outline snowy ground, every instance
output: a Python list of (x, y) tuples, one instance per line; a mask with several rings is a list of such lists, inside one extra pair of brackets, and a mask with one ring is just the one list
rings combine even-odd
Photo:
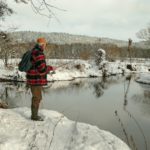
[(119, 139), (110, 133), (99, 129), (95, 126), (93, 126), (75, 121), (68, 120), (65, 116), (57, 112), (45, 110), (41, 110), (41, 114), (45, 117), (45, 121), (41, 122), (35, 122), (30, 120), (30, 115), (31, 113), (29, 108), (19, 108), (15, 109), (0, 109), (0, 124), (1, 122), (0, 131), (0, 150), (129, 150), (128, 146)]

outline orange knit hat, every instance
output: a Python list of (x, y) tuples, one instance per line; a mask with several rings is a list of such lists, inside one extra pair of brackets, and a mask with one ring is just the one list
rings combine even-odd
[(46, 39), (44, 38), (38, 38), (37, 41), (37, 43), (42, 44), (46, 44)]

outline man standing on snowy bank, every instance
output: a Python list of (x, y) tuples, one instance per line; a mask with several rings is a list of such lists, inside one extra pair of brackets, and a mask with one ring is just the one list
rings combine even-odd
[(57, 69), (55, 67), (49, 66), (46, 65), (45, 56), (43, 52), (45, 50), (46, 46), (46, 42), (45, 38), (38, 38), (37, 40), (37, 44), (35, 46), (32, 50), (31, 59), (32, 64), (33, 64), (31, 68), (27, 73), (26, 75), (27, 79), (27, 83), (30, 87), (32, 95), (31, 113), (31, 119), (37, 121), (43, 121), (43, 118), (40, 116), (38, 116), (38, 113), (40, 102), (42, 99), (42, 86), (47, 85), (47, 75), (49, 72), (49, 71)]

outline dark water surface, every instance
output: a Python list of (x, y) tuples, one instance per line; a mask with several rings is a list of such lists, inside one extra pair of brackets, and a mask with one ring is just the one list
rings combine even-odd
[[(98, 126), (101, 129), (107, 130), (111, 132), (120, 138), (124, 141), (134, 150), (136, 149), (141, 150), (150, 150), (150, 86), (137, 83), (134, 81), (134, 77), (131, 78), (127, 77), (116, 76), (114, 77), (110, 77), (106, 79), (98, 78), (83, 79), (79, 79), (72, 81), (65, 81), (50, 83), (48, 87), (44, 88), (43, 93), (43, 100), (41, 104), (41, 108), (43, 108), (58, 111), (62, 113), (67, 117), (72, 120), (78, 120), (76, 121), (87, 123)], [(30, 107), (31, 100), (31, 95), (30, 91), (25, 89), (25, 84), (20, 84), (12, 85), (8, 83), (1, 83), (0, 86), (1, 91), (0, 92), (1, 99), (7, 101), (11, 108), (25, 106)]]

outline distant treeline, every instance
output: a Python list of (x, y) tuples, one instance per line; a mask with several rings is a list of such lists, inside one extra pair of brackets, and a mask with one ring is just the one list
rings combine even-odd
[[(107, 59), (112, 60), (113, 60), (116, 58), (120, 58), (129, 57), (128, 48), (126, 47), (118, 47), (117, 45), (113, 44), (103, 44), (99, 43), (85, 44), (78, 43), (70, 44), (65, 44), (61, 45), (57, 44), (54, 44), (50, 43), (52, 44), (47, 44), (46, 52), (45, 50), (46, 58), (71, 59), (79, 59), (77, 58), (84, 59), (90, 59), (95, 57), (95, 54), (98, 49), (101, 48), (105, 50), (107, 55)], [(9, 55), (11, 54), (11, 56), (16, 58), (20, 58), (25, 51), (32, 48), (34, 45), (34, 43), (17, 43), (19, 44), (14, 44), (9, 47)], [(143, 49), (135, 47), (131, 47), (131, 57), (136, 58), (150, 58), (150, 49)], [(10, 47), (12, 51), (10, 52)], [(1, 58), (1, 54), (0, 52), (0, 56)], [(10, 53), (12, 52), (12, 54)]]

